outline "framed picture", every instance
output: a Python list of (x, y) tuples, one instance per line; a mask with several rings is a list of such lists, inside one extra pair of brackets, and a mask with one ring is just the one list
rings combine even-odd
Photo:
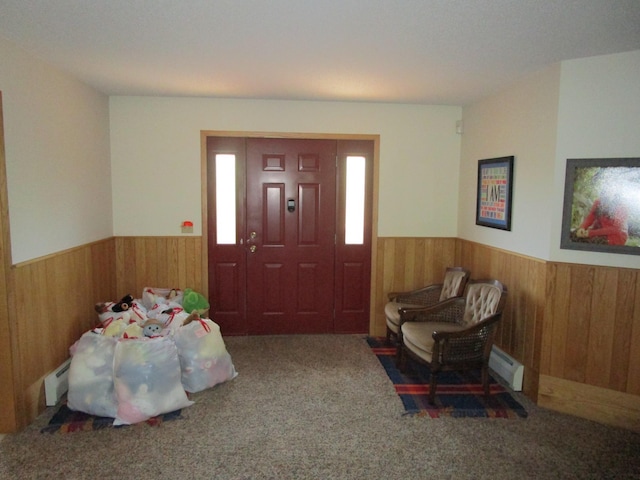
[(476, 224), (489, 227), (511, 231), (512, 194), (513, 174), (514, 156), (480, 160), (478, 162)]
[(561, 243), (560, 248), (640, 255), (640, 158), (605, 158), (603, 159), (568, 159), (566, 166)]

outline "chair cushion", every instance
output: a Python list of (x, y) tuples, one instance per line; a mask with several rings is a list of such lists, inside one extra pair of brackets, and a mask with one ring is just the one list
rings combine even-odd
[(386, 322), (389, 329), (394, 333), (398, 333), (398, 329), (400, 322), (400, 316), (398, 310), (401, 308), (412, 308), (423, 307), (424, 305), (415, 304), (401, 303), (390, 301), (385, 306), (385, 310)]
[(443, 285), (442, 289), (440, 294), (439, 301), (443, 301), (453, 297), (457, 294), (460, 288), (460, 285), (464, 278), (465, 278), (466, 272), (462, 271), (447, 271), (444, 278)]
[(434, 341), (432, 336), (433, 332), (438, 331), (454, 332), (462, 330), (464, 327), (460, 325), (452, 323), (432, 322), (407, 322), (402, 325), (403, 342), (406, 348), (427, 362), (431, 363)]
[(500, 287), (493, 285), (481, 283), (469, 285), (466, 295), (466, 301), (465, 310), (462, 323), (465, 327), (471, 326), (492, 315), (496, 312), (502, 295), (502, 291)]

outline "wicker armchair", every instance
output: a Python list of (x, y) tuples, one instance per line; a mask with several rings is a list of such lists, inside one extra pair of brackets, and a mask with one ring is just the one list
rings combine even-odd
[(407, 357), (428, 365), (431, 373), (430, 380), (429, 403), (434, 404), (438, 375), (440, 371), (481, 369), (481, 377), (485, 395), (489, 395), (489, 384), (488, 363), (497, 324), (501, 317), (507, 295), (507, 288), (498, 280), (473, 280), (468, 282), (464, 297), (454, 298), (423, 309), (409, 308), (400, 310), (401, 319), (397, 361), (401, 370), (405, 370)]
[(385, 305), (385, 313), (387, 329), (386, 334), (387, 342), (390, 342), (392, 336), (398, 338), (400, 322), (400, 309), (423, 308), (437, 303), (450, 298), (463, 296), (462, 295), (470, 275), (469, 271), (461, 267), (448, 267), (445, 272), (443, 283), (439, 284), (434, 284), (410, 291), (404, 292), (392, 292), (388, 294), (388, 298), (389, 302)]

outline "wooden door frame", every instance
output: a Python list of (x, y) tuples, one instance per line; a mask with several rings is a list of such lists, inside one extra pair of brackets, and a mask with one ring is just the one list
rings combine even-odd
[(374, 141), (372, 192), (371, 241), (371, 271), (369, 325), (369, 334), (373, 332), (375, 319), (376, 291), (376, 284), (375, 279), (376, 273), (378, 217), (379, 177), (379, 152), (380, 136), (376, 134), (332, 134), (285, 132), (220, 131), (215, 130), (201, 130), (201, 198), (202, 206), (201, 210), (202, 242), (202, 261), (201, 266), (202, 270), (203, 288), (205, 292), (209, 292), (208, 277), (208, 210), (207, 181), (208, 177), (207, 156), (207, 137), (235, 137), (258, 138), (301, 139), (346, 140), (363, 140)]
[(25, 425), (24, 410), (18, 408), (23, 403), (19, 398), (21, 392), (18, 388), (18, 374), (17, 365), (18, 359), (17, 338), (13, 327), (15, 323), (13, 316), (15, 311), (13, 307), (14, 289), (9, 221), (8, 196), (4, 134), (4, 128), (2, 98), (2, 93), (0, 90), (0, 256), (2, 257), (0, 265), (0, 288), (2, 292), (0, 300), (0, 381), (3, 386), (0, 392), (0, 403), (4, 409), (4, 413), (0, 421), (0, 433), (9, 433), (16, 432)]

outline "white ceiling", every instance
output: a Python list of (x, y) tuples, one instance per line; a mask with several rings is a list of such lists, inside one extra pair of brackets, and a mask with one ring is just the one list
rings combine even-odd
[(0, 35), (109, 95), (154, 95), (358, 101), (466, 105), (495, 92), (526, 75), (558, 61), (640, 49), (640, 0), (0, 0)]

